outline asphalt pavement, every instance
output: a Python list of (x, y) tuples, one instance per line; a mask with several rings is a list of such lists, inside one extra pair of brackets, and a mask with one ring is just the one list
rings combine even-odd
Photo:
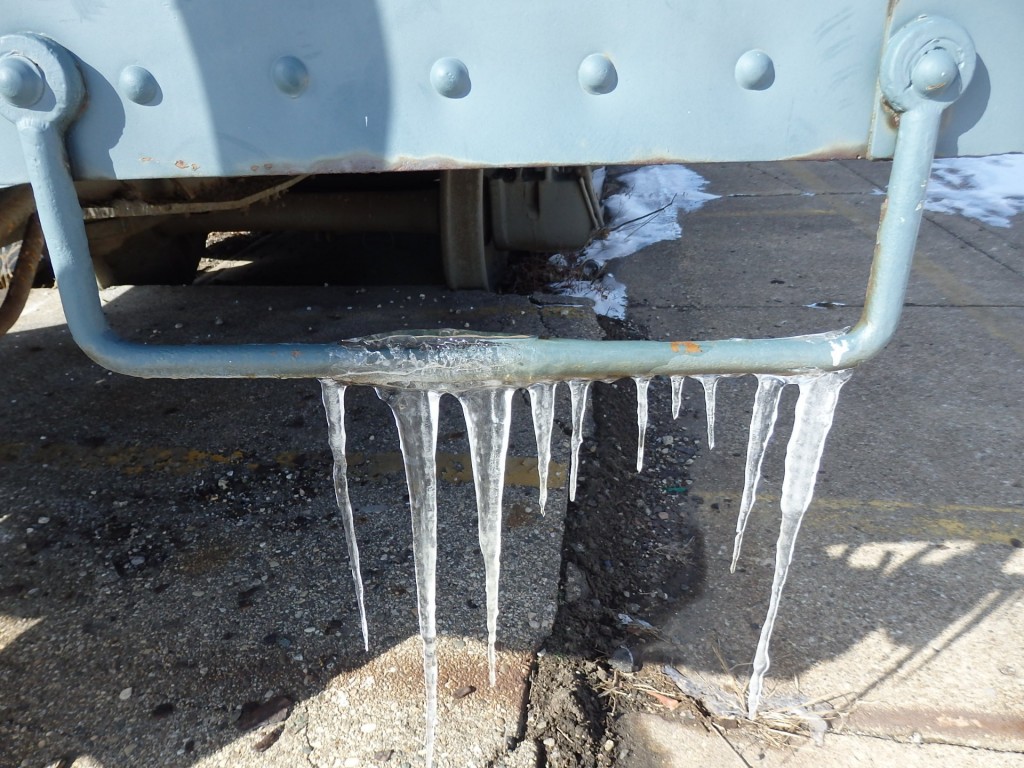
[[(390, 411), (368, 388), (350, 388), (347, 397), (349, 477), (366, 590), (371, 649), (364, 653), (340, 517), (336, 507), (320, 386), (316, 381), (147, 381), (107, 373), (86, 359), (69, 338), (55, 289), (37, 289), (19, 323), (0, 343), (7, 406), (0, 455), (0, 766), (334, 766), (423, 764), (423, 682), (407, 493), (397, 435)], [(465, 424), (455, 398), (443, 398), (439, 435), (438, 628), (440, 639), (440, 711), (435, 766), (481, 766), (509, 756), (530, 765), (532, 744), (522, 742), (524, 702), (533, 661), (555, 618), (565, 506), (567, 391), (562, 389), (546, 515), (539, 515), (536, 449), (528, 399), (516, 397), (506, 480), (497, 685), (488, 685), (483, 576)], [(430, 288), (372, 288), (195, 286), (107, 289), (102, 296), (111, 324), (130, 339), (166, 344), (208, 341), (334, 341), (387, 330), (448, 327), (594, 338), (599, 331), (589, 306)]]
[[(146, 382), (106, 373), (85, 359), (67, 336), (54, 290), (36, 290), (20, 323), (0, 341), (6, 404), (0, 458), (0, 766), (408, 766), (422, 764), (422, 690), (407, 502), (397, 441), (389, 411), (368, 389), (349, 393), (349, 453), (371, 631), (370, 653), (362, 651), (342, 533), (330, 484), (330, 461), (318, 384), (299, 381)], [(695, 582), (652, 621), (638, 678), (668, 694), (635, 711), (610, 711), (599, 754), (578, 762), (634, 768), (746, 765), (1017, 765), (1024, 750), (1024, 601), (1024, 496), (1019, 459), (1024, 431), (1016, 378), (1024, 367), (1024, 225), (998, 228), (958, 216), (928, 213), (923, 226), (902, 324), (889, 349), (857, 371), (844, 388), (775, 629), (762, 721), (754, 728), (737, 716), (769, 599), (785, 443), (796, 393), (787, 391), (737, 574), (728, 573), (753, 389), (751, 376), (727, 380), (719, 388), (715, 451), (705, 448), (701, 387), (687, 382), (685, 413), (669, 439), (664, 380), (653, 381), (650, 452), (667, 455), (688, 440), (685, 487), (673, 480), (664, 505), (645, 509), (656, 521), (677, 515), (697, 530)], [(720, 198), (680, 218), (684, 235), (607, 266), (628, 288), (630, 333), (655, 339), (793, 335), (853, 324), (862, 303), (888, 165), (862, 161), (695, 166)], [(546, 517), (536, 513), (535, 451), (526, 398), (516, 398), (506, 504), (498, 687), (486, 685), (482, 574), (464, 426), (455, 401), (447, 397), (440, 434), (442, 514), (438, 585), (442, 680), (438, 765), (576, 765), (572, 754), (556, 759), (528, 726), (548, 716), (530, 685), (561, 600), (588, 593), (578, 572), (562, 565), (568, 411), (563, 387), (556, 432), (555, 473)], [(123, 334), (145, 341), (335, 340), (383, 330), (449, 327), (596, 338), (604, 334), (587, 307), (419, 287), (348, 288), (205, 285), (186, 288), (122, 288), (103, 293), (108, 312)], [(638, 506), (625, 486), (599, 503), (623, 509)], [(670, 557), (683, 543), (664, 541), (650, 555)], [(666, 665), (677, 671), (689, 693), (674, 689)], [(628, 687), (629, 670), (612, 678)]]

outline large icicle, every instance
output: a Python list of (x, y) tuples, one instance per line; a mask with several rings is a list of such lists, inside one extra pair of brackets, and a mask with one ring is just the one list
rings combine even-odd
[(793, 380), (800, 385), (800, 393), (796, 407), (794, 425), (787, 448), (781, 504), (782, 520), (776, 551), (776, 564), (768, 612), (760, 634), (748, 690), (748, 717), (753, 720), (756, 716), (763, 690), (764, 678), (770, 663), (768, 648), (779, 607), (782, 592), (793, 557), (796, 539), (803, 517), (812, 499), (818, 470), (826, 438), (831, 427), (840, 389), (850, 376), (851, 371), (847, 370), (817, 375), (797, 377)]
[(681, 407), (683, 390), (685, 380), (685, 376), (671, 376), (670, 379), (672, 402), (672, 415), (673, 419), (678, 419)]
[(757, 375), (757, 388), (755, 396), (748, 439), (743, 493), (737, 521), (733, 555), (730, 572), (735, 572), (749, 515), (755, 502), (765, 451), (772, 436), (777, 418), (779, 400), (786, 381), (780, 377), (769, 375)]
[(432, 766), (437, 707), (438, 666), (435, 606), (435, 595), (437, 544), (437, 506), (436, 451), (440, 392), (390, 389), (377, 387), (377, 395), (391, 407), (399, 431), (400, 445), (405, 465), (411, 515), (420, 633), (422, 642), (425, 694), (425, 761), (427, 768)]
[(345, 536), (348, 550), (350, 567), (353, 579), (364, 644), (364, 650), (368, 651), (368, 629), (364, 599), (364, 589), (362, 580), (358, 545), (354, 527), (353, 510), (350, 499), (347, 478), (346, 440), (344, 401), (346, 386), (329, 379), (321, 379), (323, 401), (329, 429), (328, 438), (333, 457), (333, 480), (337, 503), (342, 516)]
[(643, 465), (646, 433), (648, 422), (648, 390), (651, 378), (639, 377), (633, 377), (637, 392), (637, 410), (638, 434), (636, 472), (642, 471)]
[(583, 427), (587, 398), (591, 383), (590, 381), (572, 380), (568, 382), (571, 398), (572, 424), (570, 481), (569, 492), (570, 501), (574, 501), (577, 487), (578, 474), (579, 452), (583, 437)]
[(488, 658), (490, 685), (496, 684), (496, 642), (501, 545), (502, 501), (507, 450), (509, 439), (512, 398), (515, 390), (511, 388), (471, 390), (457, 395), (463, 409), (466, 422), (472, 462), (478, 513), (478, 538), (485, 565), (486, 593), (486, 619), (488, 634)]
[(715, 446), (715, 420), (716, 394), (717, 386), (721, 377), (718, 375), (697, 375), (692, 377), (700, 381), (704, 388), (707, 425), (707, 437), (709, 450), (713, 450)]
[(539, 490), (539, 506), (540, 514), (544, 516), (548, 492), (548, 481), (551, 456), (551, 440), (554, 418), (554, 407), (556, 388), (556, 383), (537, 383), (528, 387), (533, 422), (537, 446)]

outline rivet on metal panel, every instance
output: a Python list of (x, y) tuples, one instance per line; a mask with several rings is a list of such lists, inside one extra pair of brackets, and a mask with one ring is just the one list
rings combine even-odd
[(974, 43), (967, 31), (953, 21), (938, 16), (921, 16), (900, 28), (889, 40), (880, 72), (880, 83), (886, 98), (894, 109), (901, 112), (926, 104), (941, 108), (956, 100), (970, 83), (976, 64), (976, 52)]
[(920, 59), (914, 66), (912, 73), (911, 80), (916, 90), (923, 94), (933, 94), (953, 84), (958, 76), (957, 62), (949, 52), (943, 48), (936, 48), (923, 54)]
[(430, 81), (432, 85), (439, 94), (448, 98), (459, 99), (468, 95), (471, 89), (471, 82), (468, 69), (462, 61), (456, 58), (447, 57), (437, 60), (433, 65), (430, 72)]
[(142, 105), (148, 105), (157, 100), (160, 93), (160, 88), (154, 76), (145, 68), (135, 65), (131, 65), (122, 70), (118, 83), (119, 88), (123, 96), (132, 102)]
[(294, 98), (298, 96), (308, 88), (309, 74), (306, 65), (299, 59), (293, 56), (283, 56), (275, 61), (272, 67), (272, 78), (275, 85), (281, 92)]
[(32, 62), (17, 54), (13, 54), (4, 57), (0, 62), (0, 95), (14, 106), (21, 107), (29, 107), (37, 103), (44, 93), (44, 83), (42, 74)]
[(578, 71), (578, 80), (580, 85), (586, 92), (596, 95), (601, 95), (609, 93), (616, 88), (618, 81), (617, 71), (613, 63), (607, 55), (595, 53), (588, 56), (581, 62)]
[(735, 65), (734, 75), (737, 83), (743, 88), (749, 90), (764, 90), (770, 87), (774, 82), (775, 76), (774, 63), (770, 56), (763, 51), (754, 49), (746, 52), (740, 56)]
[(77, 115), (84, 99), (84, 85), (74, 60), (70, 53), (46, 37), (32, 34), (16, 34), (0, 37), (0, 70), (6, 70), (0, 80), (7, 76), (6, 90), (0, 90), (0, 115), (21, 127), (22, 121), (28, 121), (35, 130), (54, 128), (61, 130)]

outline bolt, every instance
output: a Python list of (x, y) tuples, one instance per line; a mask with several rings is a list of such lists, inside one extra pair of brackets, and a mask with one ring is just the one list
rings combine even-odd
[(773, 84), (775, 77), (774, 64), (772, 59), (763, 51), (757, 49), (748, 51), (740, 56), (735, 65), (734, 74), (736, 81), (740, 87), (749, 90), (765, 90)]
[(41, 71), (29, 60), (16, 54), (12, 54), (0, 59), (0, 96), (13, 105), (25, 108), (33, 106), (41, 99), (44, 91), (44, 81)]
[(581, 62), (578, 71), (578, 80), (580, 85), (586, 92), (596, 95), (601, 95), (609, 93), (616, 88), (618, 81), (617, 71), (613, 63), (607, 55), (594, 53), (588, 56)]
[(308, 69), (301, 60), (293, 56), (283, 56), (275, 61), (272, 67), (272, 78), (276, 87), (283, 93), (294, 98), (300, 95), (308, 87), (309, 77)]
[(448, 98), (457, 99), (465, 97), (471, 91), (471, 82), (468, 69), (460, 59), (446, 57), (438, 60), (432, 66), (430, 73), (430, 82), (439, 94)]
[(143, 67), (132, 65), (122, 70), (118, 82), (119, 88), (124, 97), (135, 103), (143, 105), (150, 104), (158, 97), (160, 90), (156, 80), (152, 74)]
[(949, 51), (942, 47), (929, 50), (923, 54), (914, 66), (911, 75), (911, 81), (915, 89), (923, 95), (935, 95), (956, 81), (959, 74), (957, 62)]

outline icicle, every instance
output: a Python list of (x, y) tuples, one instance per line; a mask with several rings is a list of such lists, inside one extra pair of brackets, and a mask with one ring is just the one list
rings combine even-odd
[(637, 377), (633, 377), (637, 391), (637, 414), (638, 428), (637, 461), (636, 466), (637, 472), (642, 471), (643, 465), (645, 442), (645, 438), (648, 421), (648, 389), (650, 382), (650, 378)]
[(679, 413), (681, 408), (683, 389), (685, 381), (685, 376), (671, 376), (670, 380), (672, 399), (672, 415), (673, 419), (678, 419)]
[(422, 642), (425, 694), (425, 733), (426, 767), (430, 768), (432, 762), (437, 713), (438, 662), (435, 611), (435, 586), (437, 543), (437, 509), (436, 450), (440, 392), (378, 388), (377, 395), (391, 407), (398, 428), (407, 481), (411, 514), (420, 633)]
[(778, 412), (778, 405), (782, 390), (786, 383), (784, 379), (769, 375), (758, 375), (756, 392), (748, 437), (745, 472), (744, 489), (737, 521), (733, 555), (730, 572), (735, 573), (748, 518), (756, 499), (756, 494), (761, 475), (761, 470), (766, 448), (772, 436)]
[(794, 426), (787, 448), (781, 505), (782, 519), (776, 550), (776, 565), (768, 612), (760, 634), (748, 690), (748, 718), (755, 719), (763, 689), (764, 678), (770, 663), (768, 648), (779, 607), (782, 592), (793, 557), (796, 539), (803, 517), (811, 501), (825, 441), (832, 424), (840, 389), (850, 376), (851, 371), (847, 370), (813, 376), (799, 377), (800, 393), (796, 407)]
[(698, 375), (693, 377), (699, 380), (704, 387), (707, 425), (707, 437), (709, 450), (713, 450), (715, 445), (715, 434), (714, 430), (715, 414), (715, 401), (717, 385), (721, 377), (717, 375)]
[(368, 651), (368, 629), (364, 599), (364, 589), (362, 580), (358, 545), (354, 527), (353, 511), (349, 495), (347, 476), (345, 416), (344, 402), (346, 387), (332, 380), (321, 379), (322, 395), (329, 429), (328, 438), (334, 461), (333, 472), (333, 480), (337, 503), (342, 516), (344, 530), (348, 551), (350, 568), (353, 579), (364, 645), (364, 650)]
[(577, 487), (579, 452), (583, 437), (583, 426), (587, 397), (591, 383), (590, 381), (572, 380), (568, 383), (570, 389), (572, 418), (571, 459), (569, 497), (570, 501), (574, 501)]
[(502, 500), (507, 449), (509, 440), (511, 405), (514, 389), (481, 389), (457, 394), (463, 408), (470, 446), (478, 513), (478, 538), (485, 565), (486, 591), (486, 618), (488, 634), (488, 658), (490, 685), (496, 684), (496, 654), (495, 649), (498, 609), (498, 593), (501, 547)]
[(530, 398), (531, 410), (537, 446), (539, 485), (539, 504), (540, 514), (544, 516), (548, 491), (548, 480), (551, 457), (551, 439), (554, 417), (554, 402), (557, 383), (537, 383), (528, 387)]

